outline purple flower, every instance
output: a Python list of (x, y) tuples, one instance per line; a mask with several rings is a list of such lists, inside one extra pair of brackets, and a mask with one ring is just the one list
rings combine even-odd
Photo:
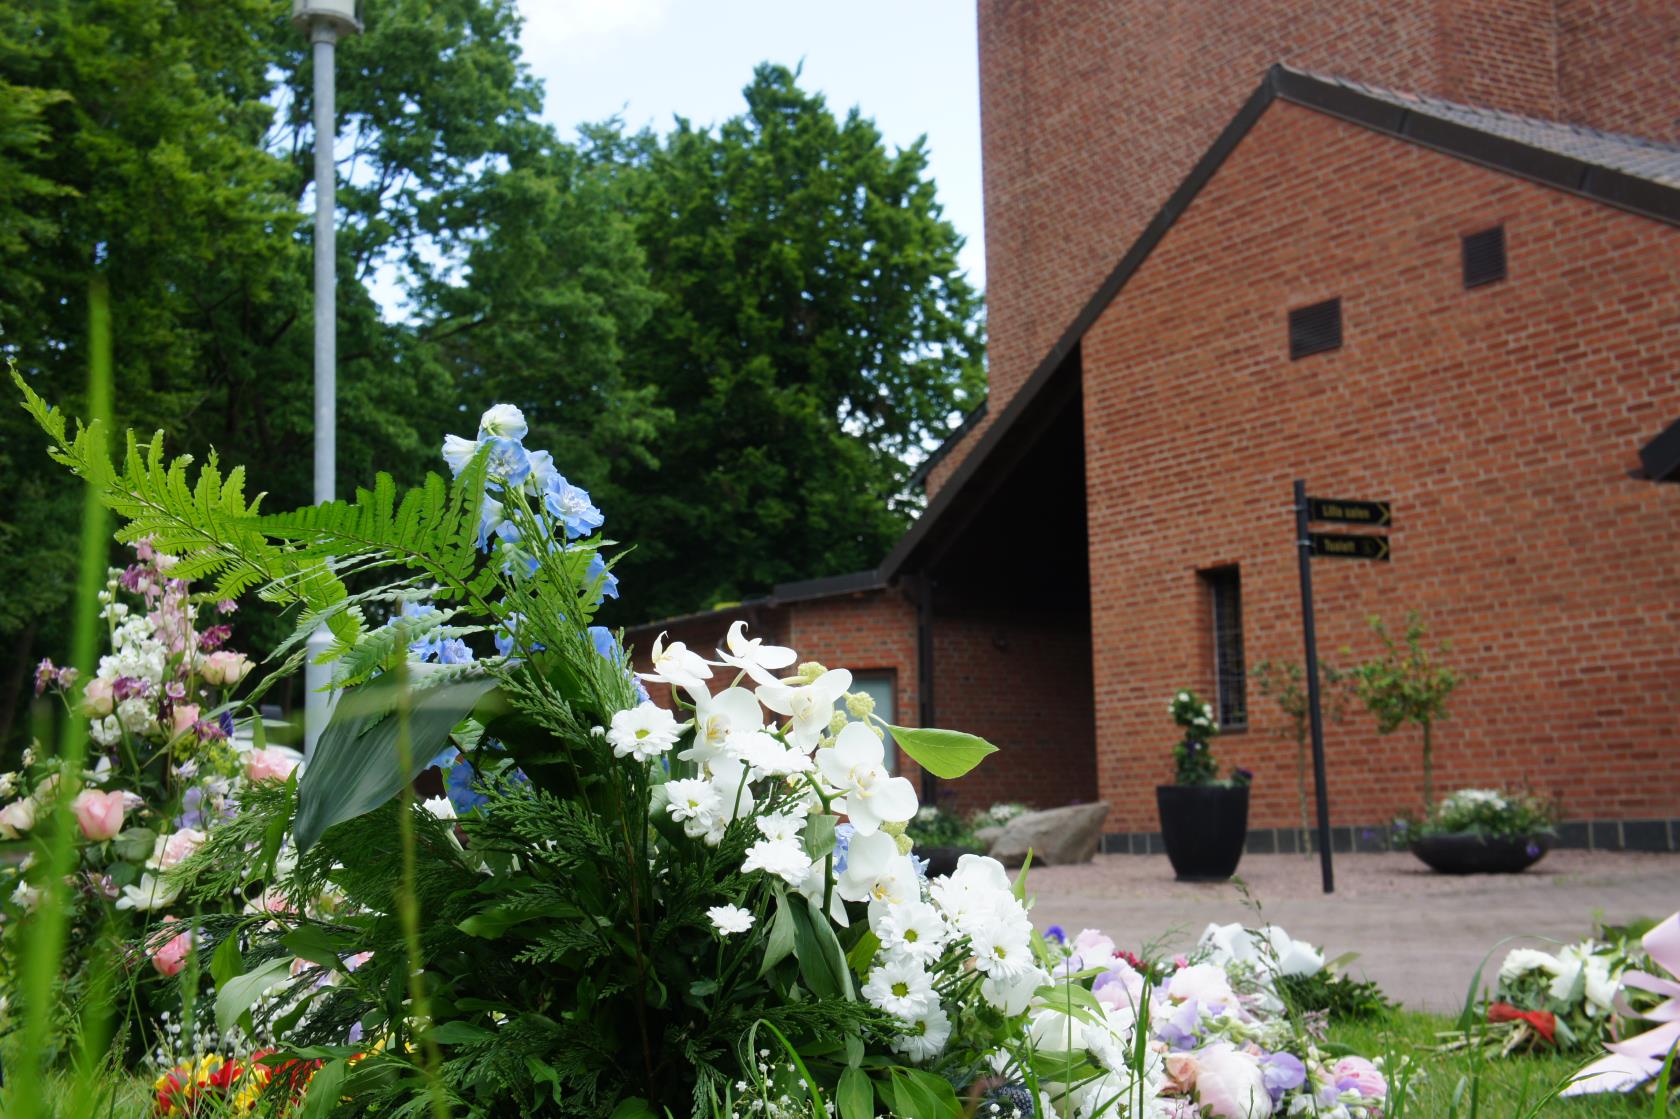
[(1065, 944), (1067, 939), (1065, 931), (1060, 925), (1052, 925), (1046, 931), (1044, 935), (1047, 940), (1053, 940), (1060, 944)]
[(1303, 1063), (1291, 1053), (1279, 1051), (1270, 1055), (1262, 1062), (1262, 1072), (1265, 1085), (1275, 1104), (1284, 1093), (1300, 1087), (1305, 1082), (1306, 1072)]
[(1537, 842), (1530, 840), (1525, 849), (1526, 853), (1530, 859), (1534, 859), (1539, 857), (1541, 853), (1541, 848)]

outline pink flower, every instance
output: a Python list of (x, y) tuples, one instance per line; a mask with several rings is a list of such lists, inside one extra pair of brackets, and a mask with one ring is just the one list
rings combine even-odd
[(1086, 966), (1097, 966), (1105, 963), (1115, 956), (1115, 945), (1113, 940), (1095, 929), (1083, 929), (1074, 939), (1073, 948)]
[(201, 673), (206, 681), (213, 685), (226, 687), (238, 684), (251, 671), (252, 663), (244, 654), (225, 650), (219, 650), (206, 657), (201, 667)]
[(111, 680), (101, 677), (96, 677), (88, 681), (84, 689), (82, 704), (85, 713), (92, 716), (101, 717), (111, 714), (114, 708), (113, 684)]
[(246, 758), (245, 771), (247, 778), (252, 781), (274, 780), (284, 780), (288, 778), (297, 764), (297, 760), (286, 752), (275, 749), (253, 749)]
[(1224, 969), (1212, 964), (1198, 964), (1182, 968), (1173, 974), (1167, 984), (1167, 993), (1175, 1002), (1196, 999), (1206, 1006), (1234, 1006), (1239, 1001), (1230, 986)]
[(207, 833), (193, 828), (183, 828), (171, 834), (156, 837), (152, 856), (145, 865), (158, 870), (167, 870), (179, 864), (195, 852), (207, 839)]
[(1374, 1099), (1386, 1098), (1386, 1080), (1372, 1062), (1362, 1057), (1349, 1056), (1338, 1060), (1332, 1069), (1332, 1077), (1339, 1090), (1355, 1089), (1362, 1097)]
[[(193, 945), (193, 936), (191, 930), (181, 932), (158, 947), (152, 956), (151, 961), (155, 969), (164, 977), (173, 977), (181, 971)], [(166, 926), (177, 922), (177, 917), (167, 916), (162, 920)]]
[(173, 708), (172, 717), (174, 733), (181, 734), (188, 731), (199, 720), (200, 706), (192, 704), (176, 704)]
[(84, 790), (76, 796), (71, 806), (83, 833), (89, 840), (102, 841), (111, 839), (122, 830), (125, 808), (124, 794), (120, 792), (103, 793), (91, 790)]
[(1273, 1114), (1273, 1101), (1265, 1083), (1263, 1071), (1255, 1057), (1222, 1042), (1209, 1045), (1194, 1054), (1195, 1069), (1194, 1078), (1195, 1093), (1205, 1115), (1222, 1119), (1257, 1119)]

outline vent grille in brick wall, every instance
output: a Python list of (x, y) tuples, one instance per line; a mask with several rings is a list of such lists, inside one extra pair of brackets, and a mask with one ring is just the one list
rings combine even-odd
[(1297, 359), (1316, 353), (1338, 349), (1342, 344), (1342, 324), (1340, 300), (1337, 298), (1293, 310), (1289, 314), (1289, 336), (1290, 358)]
[(1472, 288), (1506, 279), (1505, 231), (1503, 225), (1464, 236), (1462, 240), (1463, 274), (1465, 288)]

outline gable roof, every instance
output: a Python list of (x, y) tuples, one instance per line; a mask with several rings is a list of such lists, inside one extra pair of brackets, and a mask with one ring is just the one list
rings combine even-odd
[(1081, 338), (1117, 295), (1274, 100), (1284, 100), (1469, 162), (1680, 227), (1680, 147), (1637, 138), (1375, 87), (1277, 64), (1271, 67), (1260, 84), (1131, 245), (1107, 277), (875, 573), (883, 583), (893, 578), (920, 552), (967, 485), (1000, 454), (1000, 448), (1042, 429), (1046, 411), (1067, 402), (1068, 388), (1053, 383), (1078, 376), (1077, 346)]

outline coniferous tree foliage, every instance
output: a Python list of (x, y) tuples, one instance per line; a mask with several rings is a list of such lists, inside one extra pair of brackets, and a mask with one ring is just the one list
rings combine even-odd
[[(624, 595), (608, 619), (625, 624), (761, 592), (777, 581), (871, 567), (906, 525), (904, 455), (939, 438), (982, 390), (979, 300), (955, 267), (960, 238), (942, 218), (920, 146), (893, 153), (857, 111), (839, 119), (788, 70), (764, 66), (752, 78), (743, 115), (709, 130), (680, 121), (665, 139), (605, 123), (571, 143), (538, 118), (542, 90), (520, 58), (515, 0), (365, 0), (365, 32), (340, 44), (337, 76), (339, 477), (418, 480), (436, 452), (432, 437), (490, 398), (517, 402), (570, 476), (622, 511), (624, 538), (644, 541), (623, 563)], [(0, 355), (41, 391), (83, 411), (87, 281), (97, 269), (111, 282), (117, 387), (113, 426), (165, 430), (169, 448), (247, 465), (274, 509), (307, 502), (312, 488), (312, 112), (309, 44), (272, 0), (67, 0), (0, 8)], [(59, 649), (78, 492), (56, 474), (20, 411), (0, 409), (0, 737), (13, 742), (27, 719), (29, 666)], [(290, 628), (257, 608), (241, 615), (239, 641), (259, 648)]]

